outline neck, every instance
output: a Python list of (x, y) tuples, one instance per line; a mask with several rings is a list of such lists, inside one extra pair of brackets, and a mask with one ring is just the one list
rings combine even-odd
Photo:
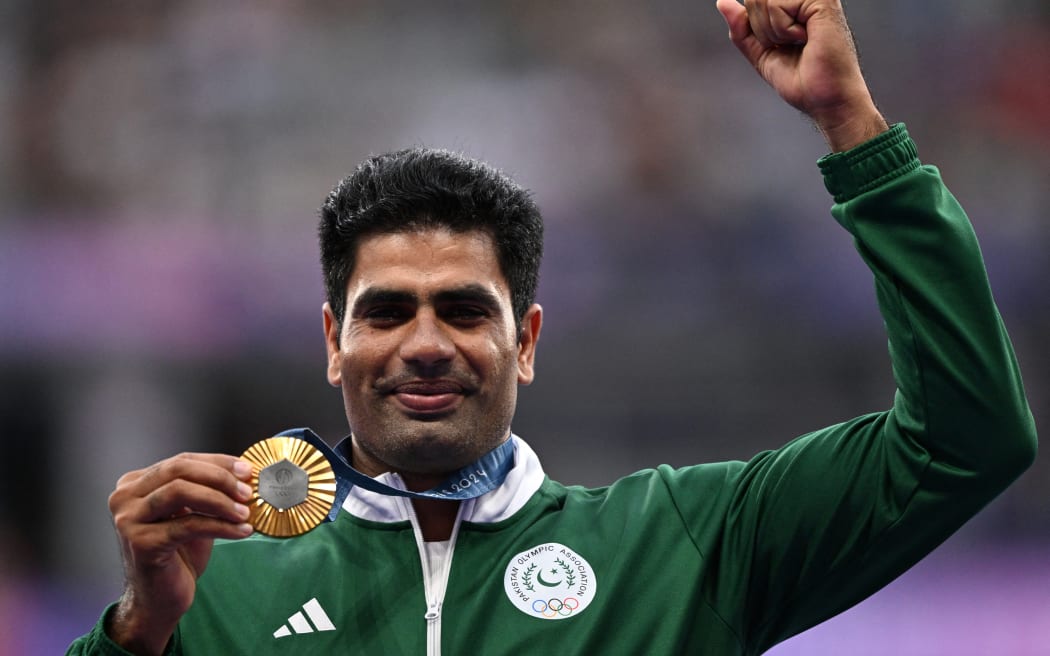
[[(458, 514), (460, 502), (455, 500), (429, 499), (411, 499), (424, 541), (442, 541), (449, 540)], [(404, 473), (400, 473), (407, 489), (416, 492), (428, 490), (440, 484), (445, 480), (445, 476), (435, 476)]]
[(460, 502), (456, 501), (435, 499), (411, 499), (424, 541), (444, 541), (450, 539), (459, 510)]
[[(456, 500), (432, 499), (411, 499), (424, 541), (444, 541), (450, 539), (459, 508), (460, 502)], [(393, 469), (372, 458), (360, 448), (355, 440), (352, 444), (352, 465), (364, 474), (374, 477)], [(415, 492), (429, 490), (445, 481), (445, 476), (403, 472), (398, 472), (405, 484), (406, 489)]]

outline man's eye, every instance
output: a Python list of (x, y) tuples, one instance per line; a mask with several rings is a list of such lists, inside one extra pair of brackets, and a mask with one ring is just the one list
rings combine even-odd
[(481, 320), (487, 316), (487, 312), (482, 308), (475, 306), (455, 306), (448, 310), (446, 316), (453, 320), (464, 321), (470, 321)]
[(370, 309), (362, 316), (368, 321), (381, 323), (401, 321), (408, 317), (408, 312), (403, 308), (392, 306), (380, 306)]

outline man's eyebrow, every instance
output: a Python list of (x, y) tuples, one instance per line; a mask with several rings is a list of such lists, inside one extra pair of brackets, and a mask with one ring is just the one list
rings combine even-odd
[(477, 283), (471, 283), (457, 287), (436, 292), (431, 297), (434, 303), (445, 303), (468, 302), (479, 304), (491, 310), (499, 310), (501, 305), (499, 297), (488, 288)]
[(380, 287), (369, 287), (354, 299), (351, 311), (351, 316), (357, 316), (367, 308), (377, 305), (392, 304), (397, 305), (416, 304), (418, 299), (415, 294), (405, 291)]
[[(433, 303), (461, 303), (465, 302), (474, 303), (485, 307), (493, 311), (498, 311), (501, 306), (500, 298), (488, 288), (480, 284), (472, 283), (438, 291), (429, 297)], [(354, 299), (350, 312), (351, 316), (358, 316), (368, 308), (378, 305), (417, 305), (419, 300), (416, 294), (408, 291), (382, 287), (369, 287)]]

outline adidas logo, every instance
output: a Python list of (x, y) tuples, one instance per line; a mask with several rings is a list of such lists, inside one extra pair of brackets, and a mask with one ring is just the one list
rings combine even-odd
[(316, 598), (314, 598), (303, 604), (301, 611), (295, 613), (288, 618), (287, 624), (283, 625), (273, 633), (275, 639), (295, 634), (305, 634), (323, 631), (334, 631), (336, 628)]

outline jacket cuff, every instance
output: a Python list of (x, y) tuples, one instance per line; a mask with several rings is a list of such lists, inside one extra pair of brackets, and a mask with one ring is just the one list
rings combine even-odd
[(880, 135), (845, 152), (829, 154), (818, 160), (818, 166), (824, 178), (824, 183), (836, 203), (844, 203), (862, 194), (916, 169), (920, 166), (916, 147), (903, 123), (897, 123)]
[[(92, 656), (134, 656), (133, 654), (116, 644), (105, 632), (109, 617), (116, 607), (118, 602), (114, 602), (104, 610), (99, 620), (90, 633), (74, 642), (67, 654), (82, 654)], [(169, 643), (164, 652), (165, 656), (174, 656), (179, 652), (177, 634)]]

